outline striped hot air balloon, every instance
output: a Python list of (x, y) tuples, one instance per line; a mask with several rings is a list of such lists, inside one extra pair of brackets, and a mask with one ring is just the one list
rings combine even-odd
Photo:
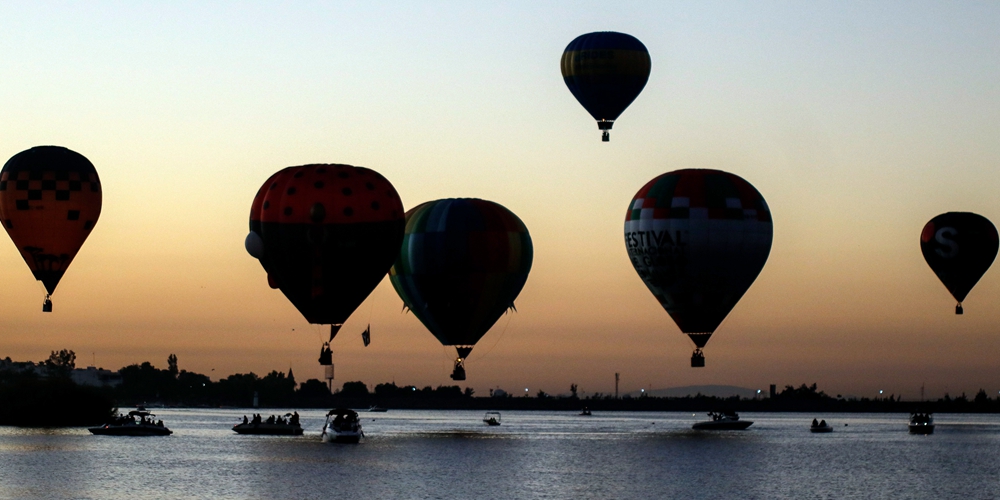
[(753, 186), (740, 177), (723, 171), (699, 169), (686, 169), (663, 174), (648, 182), (634, 197), (627, 212), (624, 229), (626, 247), (633, 265), (645, 284), (684, 333), (694, 341), (696, 349), (692, 358), (692, 366), (704, 366), (703, 348), (713, 333), (755, 280), (766, 262), (771, 246), (773, 228), (770, 211), (763, 197)]
[(476, 343), (513, 304), (525, 283), (532, 263), (533, 249), (528, 230), (518, 217), (501, 205), (481, 199), (442, 199), (422, 204), (406, 212), (405, 236), (397, 259), (390, 272), (391, 282), (406, 306), (444, 346), (456, 346), (458, 354), (452, 379), (465, 380), (464, 361)]
[(598, 123), (603, 142), (609, 141), (609, 133), (614, 122), (637, 97), (644, 87), (650, 74), (651, 62), (647, 49), (640, 41), (631, 35), (615, 32), (596, 32), (582, 35), (573, 40), (566, 48), (561, 59), (561, 69), (566, 85), (576, 98)]
[(102, 193), (101, 184), (94, 165), (82, 155), (63, 147), (53, 146), (39, 146), (19, 153), (11, 158), (0, 172), (0, 219), (36, 279), (42, 282), (47, 292), (42, 311), (51, 312), (52, 306), (50, 297), (98, 220), (102, 205)]

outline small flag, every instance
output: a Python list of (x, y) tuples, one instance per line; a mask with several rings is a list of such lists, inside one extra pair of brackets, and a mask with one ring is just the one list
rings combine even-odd
[(370, 324), (369, 324), (365, 331), (362, 333), (362, 337), (363, 341), (365, 347), (369, 346), (370, 342)]

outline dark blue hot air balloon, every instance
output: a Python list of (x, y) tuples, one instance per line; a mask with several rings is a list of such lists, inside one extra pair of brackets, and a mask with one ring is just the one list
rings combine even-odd
[(1000, 244), (995, 226), (986, 218), (977, 214), (965, 212), (949, 212), (937, 216), (928, 222), (922, 231), (920, 240), (921, 250), (928, 264), (957, 301), (956, 314), (963, 314), (962, 302), (995, 260)]
[(630, 105), (643, 89), (649, 77), (651, 62), (647, 49), (639, 40), (628, 34), (613, 32), (595, 32), (579, 36), (569, 44), (562, 55), (561, 68), (565, 83), (576, 98), (593, 117), (602, 131), (602, 141), (609, 142), (609, 133), (614, 121)]

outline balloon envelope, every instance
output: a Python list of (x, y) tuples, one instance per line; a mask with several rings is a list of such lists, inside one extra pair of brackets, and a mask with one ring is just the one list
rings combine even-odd
[(920, 241), (921, 250), (927, 263), (953, 296), (960, 303), (965, 300), (966, 296), (992, 264), (998, 252), (998, 234), (994, 225), (986, 218), (973, 213), (961, 212), (949, 212), (934, 217), (922, 229)]
[(8, 160), (0, 173), (0, 217), (6, 230), (36, 278), (43, 283), (48, 293), (52, 294), (68, 267), (91, 232), (99, 217), (102, 205), (102, 189), (96, 170), (92, 163), (82, 155), (66, 148), (55, 146), (39, 146), (19, 153)]
[(260, 238), (248, 236), (246, 245), (268, 273), (269, 284), (277, 286), (311, 324), (342, 324), (380, 282), (396, 258), (403, 235), (404, 215), (401, 201), (395, 189), (383, 176), (369, 169), (344, 165), (317, 164), (286, 168), (276, 173), (263, 184), (253, 202), (250, 217), (250, 230)]
[(685, 169), (664, 174), (650, 181), (635, 195), (626, 214), (625, 227), (625, 244), (633, 265), (645, 284), (684, 333), (689, 335), (699, 348), (704, 346), (710, 336), (729, 313), (754, 281), (765, 264), (771, 247), (773, 227), (770, 211), (764, 199), (754, 187), (738, 176), (717, 170)]
[(643, 89), (649, 77), (651, 62), (647, 48), (637, 39), (628, 34), (613, 32), (596, 32), (582, 35), (573, 40), (566, 48), (561, 58), (561, 71), (568, 88), (595, 120), (603, 123), (601, 129), (610, 129), (613, 121), (630, 105)]
[(518, 217), (501, 205), (481, 199), (443, 199), (422, 204), (407, 212), (404, 242), (390, 273), (391, 282), (404, 303), (443, 345), (473, 346), (512, 305), (525, 283), (532, 263), (533, 248), (527, 229)]

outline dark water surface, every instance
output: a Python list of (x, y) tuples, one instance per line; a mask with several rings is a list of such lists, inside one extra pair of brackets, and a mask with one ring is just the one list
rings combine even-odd
[[(503, 412), (503, 426), (483, 426), (481, 411), (417, 411), (361, 412), (367, 439), (360, 445), (323, 444), (319, 436), (325, 411), (301, 411), (304, 437), (237, 436), (229, 428), (249, 410), (153, 409), (175, 433), (172, 437), (94, 437), (84, 428), (50, 430), (0, 427), (0, 498), (90, 498), (94, 499), (203, 498), (301, 499), (477, 498), (488, 499), (525, 498), (793, 498), (1000, 498), (1000, 415), (937, 414), (937, 431), (931, 436), (908, 435), (906, 414), (744, 414), (740, 417), (757, 422), (748, 431), (704, 432), (690, 430), (691, 424), (705, 416), (688, 413), (602, 413), (586, 418), (563, 412)], [(836, 429), (830, 434), (812, 434), (807, 429), (812, 417), (826, 418)]]

